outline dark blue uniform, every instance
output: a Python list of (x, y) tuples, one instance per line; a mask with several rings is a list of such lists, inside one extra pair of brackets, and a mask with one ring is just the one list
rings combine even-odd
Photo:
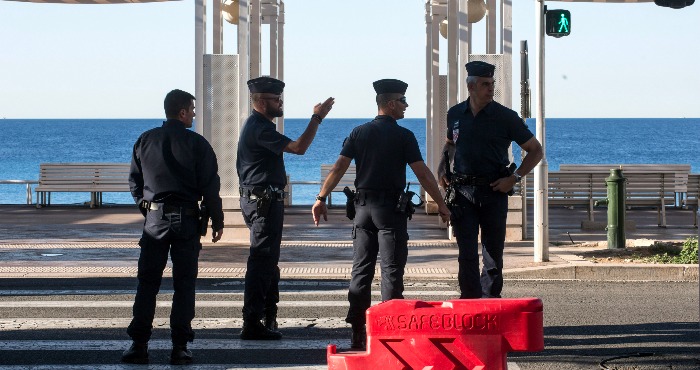
[(356, 210), (352, 233), (354, 252), (352, 274), (348, 296), (350, 307), (345, 321), (352, 324), (365, 324), (365, 311), (371, 306), (371, 288), (378, 252), (381, 256), (380, 264), (382, 280), (381, 289), (383, 301), (399, 298), (403, 298), (403, 278), (408, 252), (407, 214), (395, 211), (399, 196), (406, 185), (406, 165), (423, 160), (414, 134), (409, 130), (398, 125), (394, 119), (388, 116), (377, 116), (374, 120), (355, 128), (346, 140), (340, 155), (355, 159), (357, 176), (355, 182), (357, 193), (355, 202)]
[(161, 127), (152, 129), (142, 134), (134, 144), (129, 180), (131, 193), (146, 218), (140, 242), (141, 250), (138, 265), (138, 285), (133, 310), (133, 319), (127, 330), (134, 342), (145, 343), (150, 339), (156, 303), (156, 299), (169, 252), (172, 260), (174, 293), (170, 320), (172, 341), (174, 345), (182, 345), (194, 339), (191, 323), (195, 313), (195, 285), (198, 269), (198, 258), (201, 247), (198, 223), (198, 201), (203, 199), (209, 209), (214, 230), (224, 229), (222, 203), (219, 195), (220, 181), (215, 153), (205, 138), (186, 128), (184, 123), (175, 119), (168, 119)]
[[(508, 200), (507, 194), (492, 190), (488, 184), (499, 178), (508, 176), (506, 169), (510, 162), (508, 153), (511, 141), (521, 145), (534, 136), (517, 113), (496, 102), (488, 103), (474, 118), (468, 100), (452, 107), (447, 113), (447, 138), (455, 143), (454, 171), (458, 175), (472, 179), (473, 184), (458, 186), (457, 199), (459, 210), (453, 210), (452, 224), (459, 248), (459, 273), (458, 277), (462, 298), (500, 297), (503, 283), (502, 270)], [(481, 237), (484, 266), (480, 277), (479, 271), (478, 244), (479, 225), (481, 228)]]
[[(237, 155), (237, 169), (241, 191), (240, 204), (244, 219), (250, 231), (250, 254), (248, 259), (245, 280), (243, 315), (244, 320), (260, 320), (268, 310), (275, 310), (279, 297), (278, 283), (280, 278), (278, 266), (284, 216), (283, 190), (286, 184), (286, 174), (283, 157), (283, 150), (293, 140), (276, 131), (274, 124), (257, 111), (253, 111), (252, 115), (247, 119), (240, 136)], [(267, 189), (271, 189), (273, 197), (266, 215), (260, 215), (258, 211), (258, 195)]]

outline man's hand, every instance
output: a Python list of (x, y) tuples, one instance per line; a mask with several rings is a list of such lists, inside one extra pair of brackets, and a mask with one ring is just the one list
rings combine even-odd
[(220, 240), (223, 234), (223, 229), (219, 229), (221, 230), (217, 230), (213, 231), (212, 238), (212, 242), (215, 243)]
[(329, 97), (325, 102), (321, 103), (315, 105), (313, 110), (315, 114), (319, 115), (322, 119), (324, 119), (330, 111), (332, 108), (334, 103), (334, 99), (333, 97)]
[(325, 202), (323, 202), (319, 200), (317, 200), (312, 207), (312, 212), (314, 223), (317, 227), (319, 224), (321, 214), (323, 216), (324, 221), (327, 221), (327, 208)]
[(442, 221), (449, 224), (451, 213), (449, 209), (446, 205), (442, 204), (438, 206), (438, 211)]
[(498, 191), (503, 193), (507, 193), (512, 190), (516, 183), (516, 179), (515, 176), (511, 175), (506, 177), (500, 178), (490, 184), (490, 185), (494, 191)]

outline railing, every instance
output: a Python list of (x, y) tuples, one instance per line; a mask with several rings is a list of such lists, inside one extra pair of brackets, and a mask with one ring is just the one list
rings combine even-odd
[(32, 190), (31, 185), (34, 184), (38, 184), (38, 180), (0, 180), (0, 184), (5, 184), (20, 185), (24, 184), (26, 187), (26, 201), (28, 205), (29, 205), (33, 204), (32, 195)]
[(287, 202), (286, 205), (292, 205), (293, 186), (308, 186), (313, 185), (320, 187), (323, 183), (320, 181), (294, 181), (288, 180), (287, 190), (289, 193), (289, 198), (287, 198)]

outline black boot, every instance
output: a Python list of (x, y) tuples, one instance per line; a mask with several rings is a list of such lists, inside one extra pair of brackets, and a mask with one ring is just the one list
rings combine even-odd
[(135, 364), (149, 364), (148, 347), (147, 343), (141, 343), (133, 342), (130, 347), (130, 348), (124, 351), (121, 357), (121, 362)]
[(193, 362), (193, 357), (191, 351), (187, 349), (187, 345), (173, 345), (170, 357), (170, 365), (180, 365), (189, 364)]
[(261, 321), (257, 320), (244, 320), (243, 327), (240, 336), (241, 340), (280, 340), (282, 337), (281, 333), (277, 331), (270, 330), (263, 325)]
[(366, 328), (365, 324), (352, 324), (351, 349), (362, 350), (366, 350)]
[(268, 330), (273, 331), (277, 331), (278, 329), (278, 324), (276, 319), (278, 310), (276, 306), (272, 307), (270, 307), (266, 308), (265, 313), (264, 325)]

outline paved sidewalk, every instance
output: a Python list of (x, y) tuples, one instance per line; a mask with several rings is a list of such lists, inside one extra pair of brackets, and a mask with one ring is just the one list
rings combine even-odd
[[(139, 239), (143, 218), (132, 206), (111, 206), (95, 209), (79, 206), (53, 206), (39, 209), (29, 206), (0, 206), (0, 277), (87, 276), (135, 276)], [(583, 231), (579, 225), (586, 216), (584, 209), (550, 208), (550, 237), (549, 262), (533, 263), (533, 241), (507, 242), (504, 263), (506, 279), (649, 280), (698, 281), (698, 266), (687, 265), (611, 264), (595, 264), (576, 257), (578, 251), (606, 248), (596, 243), (606, 240), (605, 230)], [(342, 209), (332, 208), (328, 221), (315, 228), (311, 221), (310, 207), (291, 207), (287, 212), (280, 267), (284, 278), (349, 278), (352, 258), (350, 234), (351, 222), (345, 218)], [(406, 279), (435, 278), (457, 278), (457, 251), (455, 243), (446, 239), (446, 230), (438, 228), (437, 217), (418, 214), (409, 222), (410, 243)], [(667, 229), (656, 226), (656, 212), (650, 209), (628, 211), (628, 218), (637, 222), (637, 229), (627, 233), (628, 240), (643, 245), (658, 240), (683, 240), (698, 233), (692, 225), (692, 211), (668, 209), (669, 220)], [(220, 242), (215, 244), (205, 243), (200, 260), (200, 277), (244, 277), (248, 248), (245, 244)], [(604, 210), (596, 213), (596, 220), (605, 220)]]

